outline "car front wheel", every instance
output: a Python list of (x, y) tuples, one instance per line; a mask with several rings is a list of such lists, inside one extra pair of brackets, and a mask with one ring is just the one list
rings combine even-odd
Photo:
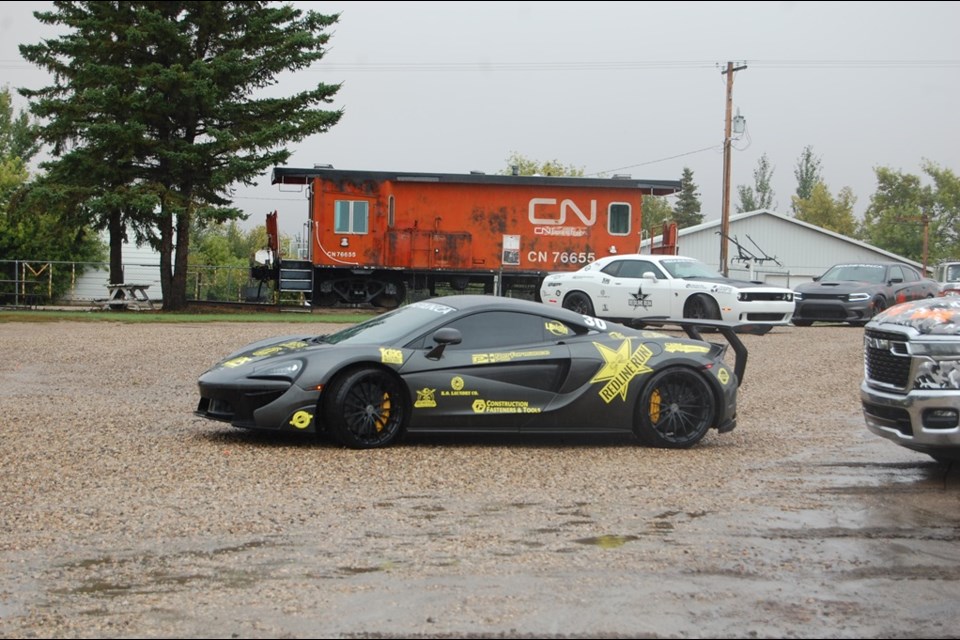
[(394, 442), (404, 431), (407, 413), (406, 402), (400, 382), (394, 375), (375, 367), (365, 367), (349, 371), (336, 379), (324, 393), (324, 418), (332, 436), (343, 445), (355, 449), (363, 449), (384, 447)]
[(687, 302), (684, 314), (685, 318), (719, 320), (721, 317), (719, 307), (714, 299), (705, 295), (695, 295)]
[(716, 403), (713, 393), (707, 381), (695, 370), (674, 365), (655, 374), (646, 385), (640, 397), (636, 410), (634, 432), (643, 445), (661, 448), (688, 448), (696, 444), (705, 436), (715, 419)]
[(562, 307), (571, 310), (582, 315), (594, 316), (594, 308), (588, 295), (582, 292), (576, 291), (570, 293), (564, 298)]

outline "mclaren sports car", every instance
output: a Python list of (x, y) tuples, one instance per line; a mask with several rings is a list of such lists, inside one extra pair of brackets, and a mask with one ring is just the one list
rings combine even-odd
[[(565, 309), (525, 300), (483, 295), (454, 295), (412, 303), (327, 335), (292, 335), (256, 342), (227, 356), (199, 377), (199, 401), (194, 415), (243, 428), (325, 434), (346, 447), (361, 449), (390, 446), (407, 432), (634, 433), (640, 444), (663, 448), (686, 448), (695, 445), (712, 429), (725, 433), (735, 428), (738, 387), (744, 375), (747, 352), (732, 324), (710, 320), (661, 320), (655, 325), (624, 326)], [(703, 340), (700, 329), (709, 329), (712, 341)]]

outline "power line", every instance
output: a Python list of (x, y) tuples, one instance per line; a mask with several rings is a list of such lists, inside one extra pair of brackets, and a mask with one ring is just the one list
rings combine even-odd
[(713, 145), (704, 148), (682, 153), (667, 157), (616, 168), (589, 174), (586, 175), (600, 175), (614, 172), (662, 162), (707, 151), (716, 150), (721, 146), (719, 145)]

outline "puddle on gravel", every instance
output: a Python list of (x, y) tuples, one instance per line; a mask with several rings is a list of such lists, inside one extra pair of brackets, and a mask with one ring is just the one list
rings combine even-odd
[(618, 548), (629, 542), (634, 541), (640, 538), (634, 535), (617, 535), (609, 534), (599, 536), (576, 539), (573, 542), (586, 545), (591, 545), (606, 549), (611, 549)]

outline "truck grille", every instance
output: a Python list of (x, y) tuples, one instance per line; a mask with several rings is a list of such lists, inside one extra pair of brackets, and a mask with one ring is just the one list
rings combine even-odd
[(908, 390), (911, 360), (907, 347), (909, 339), (906, 335), (897, 333), (866, 330), (864, 336), (864, 354), (865, 374), (868, 384), (885, 387), (891, 387), (904, 392)]

